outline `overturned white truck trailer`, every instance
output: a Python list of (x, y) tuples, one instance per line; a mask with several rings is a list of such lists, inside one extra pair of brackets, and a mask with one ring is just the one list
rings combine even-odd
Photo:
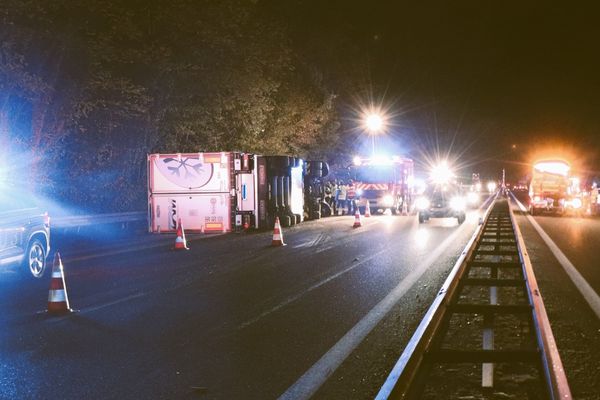
[[(266, 156), (237, 152), (204, 153), (152, 154), (148, 156), (148, 216), (150, 232), (174, 232), (180, 217), (186, 231), (210, 233), (229, 232), (244, 229), (257, 229), (273, 227), (275, 217), (279, 217), (283, 226), (289, 226), (300, 222), (307, 216), (319, 215), (305, 209), (304, 181), (324, 172), (315, 173), (315, 166), (327, 170), (322, 162), (307, 163), (298, 158), (285, 156)], [(314, 209), (319, 200), (307, 202)]]

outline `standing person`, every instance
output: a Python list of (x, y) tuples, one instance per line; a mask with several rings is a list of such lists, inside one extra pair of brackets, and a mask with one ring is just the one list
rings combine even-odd
[(351, 180), (347, 190), (347, 197), (349, 212), (349, 214), (353, 215), (356, 211), (356, 187), (355, 183)]
[(338, 200), (337, 204), (338, 210), (341, 210), (343, 216), (344, 215), (345, 215), (347, 204), (346, 205), (347, 197), (347, 186), (341, 182), (340, 182), (338, 194)]

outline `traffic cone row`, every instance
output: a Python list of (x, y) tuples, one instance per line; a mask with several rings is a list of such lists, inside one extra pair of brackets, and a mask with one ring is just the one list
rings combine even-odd
[(55, 254), (52, 271), (52, 275), (48, 298), (47, 313), (53, 315), (61, 315), (74, 311), (70, 308), (64, 276), (64, 271), (60, 255), (57, 251)]
[(283, 241), (283, 236), (280, 224), (279, 217), (276, 217), (273, 234), (272, 241), (272, 246), (285, 246), (285, 244)]
[(184, 230), (182, 226), (181, 218), (178, 219), (177, 232), (177, 237), (176, 237), (174, 249), (177, 250), (190, 250), (188, 249), (186, 240)]

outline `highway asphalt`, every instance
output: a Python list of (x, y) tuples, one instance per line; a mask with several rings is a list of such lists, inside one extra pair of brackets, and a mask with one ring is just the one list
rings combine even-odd
[[(419, 224), (415, 216), (376, 216), (363, 219), (363, 227), (352, 229), (353, 216), (334, 217), (305, 223), (284, 230), (285, 247), (271, 247), (272, 232), (188, 237), (189, 251), (172, 251), (173, 235), (117, 234), (101, 241), (80, 241), (65, 235), (52, 245), (61, 252), (70, 303), (78, 312), (62, 317), (51, 317), (45, 313), (50, 276), (38, 281), (23, 278), (11, 268), (0, 271), (0, 303), (6, 307), (0, 318), (0, 399), (60, 398), (65, 399), (259, 399), (280, 398), (367, 399), (375, 395), (477, 225), (480, 211), (472, 210), (463, 226), (448, 218)], [(545, 278), (565, 279), (555, 264), (552, 272), (539, 279), (544, 285), (567, 291), (569, 295), (561, 293), (560, 307), (569, 299), (569, 309), (551, 307), (551, 322), (567, 311), (570, 326), (581, 325), (587, 341), (598, 342), (597, 321), (574, 290)], [(551, 263), (553, 258), (521, 215), (525, 238), (532, 242), (533, 260)], [(600, 237), (594, 229), (600, 229), (600, 220), (589, 220), (592, 239), (581, 240), (582, 251), (593, 250)], [(559, 345), (569, 342), (569, 352), (581, 352), (582, 341), (558, 338)], [(587, 256), (572, 255), (574, 263), (583, 265)], [(594, 268), (589, 263), (589, 278), (594, 283)], [(575, 227), (568, 240), (577, 241), (577, 231)], [(588, 327), (578, 318), (585, 315)], [(561, 337), (570, 334), (561, 328)]]

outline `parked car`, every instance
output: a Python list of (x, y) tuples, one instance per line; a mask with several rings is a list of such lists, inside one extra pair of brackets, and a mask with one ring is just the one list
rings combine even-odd
[(47, 257), (50, 250), (50, 219), (47, 213), (40, 210), (34, 203), (31, 197), (4, 189), (0, 194), (0, 266), (13, 265), (18, 265), (22, 273), (35, 278), (42, 278), (47, 268)]

